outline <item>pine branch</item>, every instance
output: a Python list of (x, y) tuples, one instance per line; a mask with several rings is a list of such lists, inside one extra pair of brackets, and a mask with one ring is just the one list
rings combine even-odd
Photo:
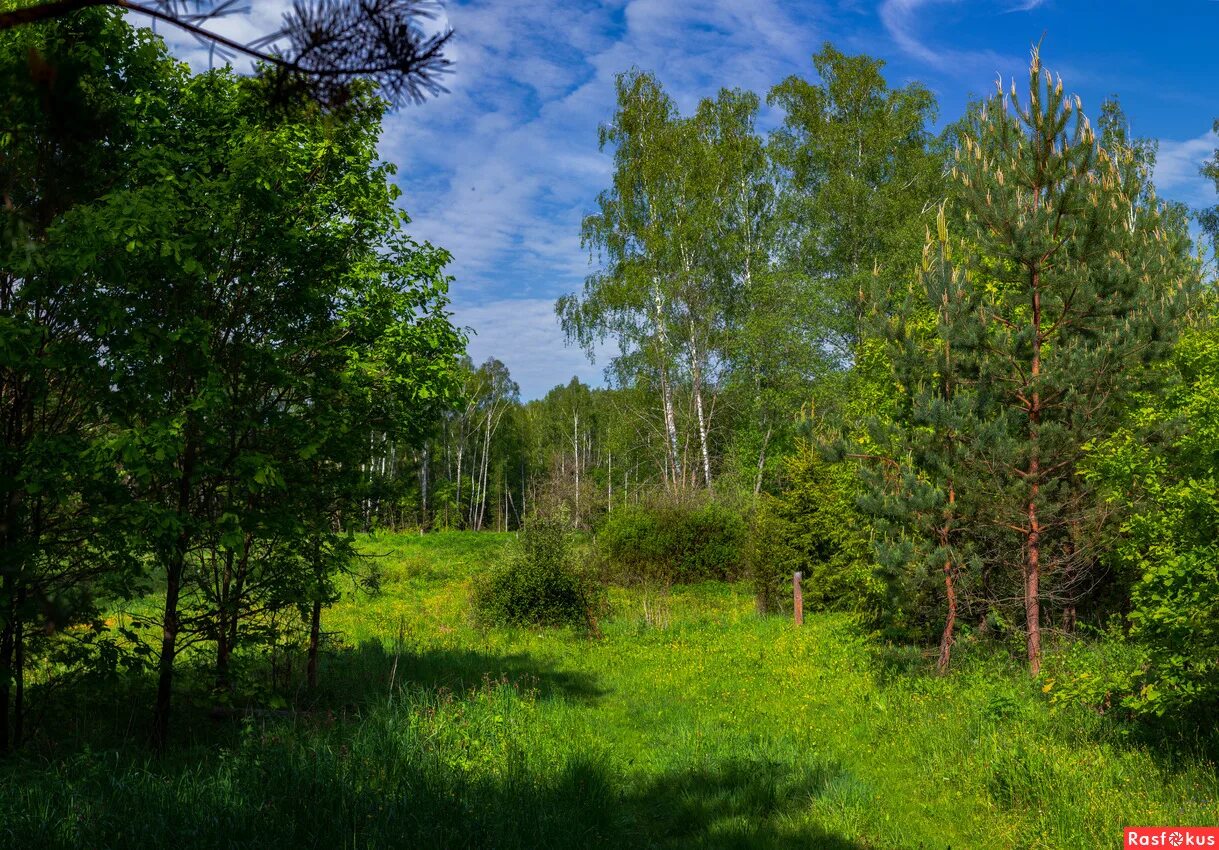
[(281, 29), (244, 44), (206, 27), (209, 20), (235, 12), (235, 0), (216, 1), (160, 0), (144, 4), (127, 0), (56, 0), (0, 13), (0, 31), (64, 17), (88, 8), (110, 6), (177, 26), (202, 42), (262, 63), (283, 89), (303, 88), (326, 106), (345, 102), (350, 85), (360, 79), (373, 79), (390, 103), (418, 102), (447, 91), (440, 80), (452, 70), (452, 62), (443, 53), (453, 34), (450, 28), (427, 36), (419, 24), (435, 18), (440, 8), (433, 0), (298, 0), (284, 16)]

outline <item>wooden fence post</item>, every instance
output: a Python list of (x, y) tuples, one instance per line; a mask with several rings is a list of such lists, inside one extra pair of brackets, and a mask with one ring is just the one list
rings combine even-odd
[(793, 573), (793, 578), (792, 582), (793, 590), (793, 605), (795, 625), (799, 626), (803, 624), (802, 572), (797, 571)]

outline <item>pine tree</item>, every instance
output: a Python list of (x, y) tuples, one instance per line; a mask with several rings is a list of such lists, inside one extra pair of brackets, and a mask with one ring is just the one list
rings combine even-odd
[(940, 206), (935, 238), (927, 241), (921, 269), (902, 303), (890, 314), (875, 315), (876, 335), (884, 340), (897, 395), (894, 411), (871, 422), (871, 441), (882, 453), (865, 457), (863, 507), (874, 517), (879, 534), (876, 548), (883, 576), (910, 610), (902, 617), (924, 619), (931, 616), (934, 577), (942, 581), (944, 614), (937, 668), (941, 674), (948, 670), (964, 582), (969, 548), (964, 519), (973, 513), (963, 460), (964, 436), (972, 426), (972, 396), (961, 381), (950, 329), (963, 318), (953, 312), (968, 308), (958, 292), (964, 280), (962, 270), (953, 265), (944, 206)]
[(953, 199), (964, 219), (960, 226), (961, 283), (950, 295), (961, 302), (942, 331), (955, 349), (957, 367), (968, 386), (979, 426), (970, 431), (970, 482), (988, 508), (987, 522), (1018, 538), (1021, 554), (1018, 563), (1030, 669), (1035, 676), (1040, 670), (1042, 605), (1057, 573), (1064, 577), (1078, 558), (1074, 539), (1092, 501), (1080, 488), (1075, 466), (1086, 443), (1111, 429), (1127, 393), (1137, 388), (1140, 367), (1165, 355), (1173, 317), (1184, 302), (1196, 275), (1173, 210), (1157, 201), (1134, 147), (1116, 141), (1106, 150), (1091, 127), (1078, 97), (1068, 98), (1061, 80), (1043, 70), (1037, 49), (1033, 49), (1026, 102), (1013, 84), (973, 110), (963, 123), (952, 173)]

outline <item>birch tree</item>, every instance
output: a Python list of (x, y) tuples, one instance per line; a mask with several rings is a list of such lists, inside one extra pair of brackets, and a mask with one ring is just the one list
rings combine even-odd
[(598, 196), (599, 212), (585, 218), (582, 231), (583, 244), (599, 254), (606, 265), (588, 277), (581, 296), (569, 295), (559, 299), (555, 307), (568, 338), (579, 343), (591, 353), (596, 343), (611, 335), (618, 340), (620, 351), (613, 364), (616, 373), (629, 379), (647, 376), (658, 388), (665, 443), (664, 477), (669, 486), (680, 487), (684, 481), (675, 398), (682, 329), (677, 313), (675, 286), (681, 277), (684, 259), (681, 240), (674, 238), (684, 219), (681, 200), (682, 130), (675, 104), (652, 75), (633, 70), (616, 78), (617, 108), (612, 120), (600, 128), (601, 147), (614, 147), (615, 169), (611, 187)]

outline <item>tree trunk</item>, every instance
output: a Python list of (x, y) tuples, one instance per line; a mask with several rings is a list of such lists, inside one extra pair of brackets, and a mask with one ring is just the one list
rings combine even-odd
[(464, 440), (458, 444), (456, 459), (456, 484), (453, 502), (460, 518), (461, 506), (462, 468), (462, 461), (464, 450)]
[(957, 614), (957, 600), (954, 582), (953, 564), (950, 549), (953, 515), (955, 504), (955, 486), (950, 482), (948, 493), (948, 505), (940, 530), (940, 543), (946, 554), (943, 568), (946, 594), (947, 615), (941, 640), (939, 657), (937, 663), (937, 671), (941, 674), (946, 673), (949, 665), (951, 649), (955, 639), (955, 622)]
[(1027, 537), (1027, 567), (1025, 579), (1024, 598), (1027, 634), (1027, 649), (1031, 676), (1036, 676), (1040, 673), (1041, 657), (1040, 611), (1039, 587), (1040, 577), (1040, 536), (1035, 501), (1037, 487), (1033, 487), (1033, 495), (1028, 504), (1028, 514), (1029, 530)]
[(422, 457), (420, 470), (421, 490), (421, 528), (427, 529), (428, 523), (428, 479), (429, 451), (427, 443), (425, 441), (422, 451)]
[(228, 689), (230, 681), (229, 676), (229, 663), (231, 652), (231, 645), (229, 639), (229, 626), (233, 570), (233, 553), (230, 549), (224, 553), (224, 569), (221, 581), (218, 608), (216, 665), (216, 688), (222, 690)]
[(231, 647), (229, 639), (228, 617), (221, 616), (217, 638), (216, 669), (216, 690), (228, 690), (230, 685), (229, 664), (231, 653)]
[(681, 463), (678, 456), (678, 440), (672, 394), (667, 375), (667, 371), (662, 368), (661, 383), (667, 439), (667, 453), (669, 462), (666, 468), (666, 478), (670, 477), (674, 485), (679, 485), (682, 479)]
[(951, 648), (955, 640), (954, 630), (957, 613), (957, 599), (955, 589), (951, 558), (946, 558), (943, 566), (947, 604), (947, 614), (940, 644), (940, 649), (937, 664), (937, 672), (943, 674), (947, 672), (950, 661)]
[(578, 411), (573, 412), (573, 455), (575, 490), (574, 501), (574, 517), (573, 522), (574, 526), (578, 528), (579, 524), (580, 506), (580, 455), (578, 421)]
[(13, 671), (14, 633), (15, 618), (10, 601), (9, 609), (6, 613), (3, 629), (0, 633), (0, 755), (7, 753), (10, 748), (10, 721), (11, 675)]
[(705, 417), (702, 393), (702, 369), (695, 340), (692, 333), (691, 338), (691, 354), (692, 386), (695, 403), (705, 486), (710, 490), (711, 484), (711, 476), (708, 441), (708, 424)]
[[(25, 653), (23, 624), (19, 613), (13, 624), (13, 670), (12, 675), (14, 693), (12, 715), (12, 746), (19, 749), (23, 742), (24, 720), (25, 713), (24, 700), (24, 667)], [(18, 608), (22, 607), (24, 601), (24, 593), (19, 593), (18, 600)]]
[(768, 426), (759, 454), (753, 493), (755, 500), (760, 494), (762, 486), (767, 447), (772, 434), (772, 426)]
[(1040, 600), (1039, 589), (1041, 566), (1041, 531), (1037, 508), (1040, 479), (1039, 431), (1041, 408), (1038, 382), (1041, 370), (1041, 311), (1039, 271), (1034, 268), (1031, 272), (1032, 296), (1032, 357), (1030, 373), (1029, 436), (1030, 447), (1026, 479), (1030, 488), (1027, 506), (1027, 524), (1026, 538), (1027, 558), (1024, 593), (1027, 636), (1027, 647), (1030, 675), (1036, 676), (1040, 673), (1041, 658)]
[(315, 599), (312, 604), (310, 627), (310, 634), (307, 659), (307, 686), (309, 690), (316, 690), (318, 677), (318, 661), (320, 641), (320, 623), (322, 604), (320, 599)]
[(477, 509), (478, 515), (477, 519), (476, 530), (481, 530), (484, 523), (488, 488), (488, 475), (492, 428), (493, 409), (488, 415), (485, 432), (481, 470), (481, 489)]
[(668, 464), (665, 471), (666, 479), (671, 473), (673, 483), (678, 486), (682, 480), (681, 464), (678, 458), (678, 441), (672, 392), (668, 375), (668, 337), (664, 320), (662, 300), (658, 289), (653, 288), (653, 299), (659, 347), (659, 367), (662, 396), (663, 413), (666, 431)]
[[(161, 648), (158, 663), (158, 682), (152, 728), (153, 746), (159, 751), (163, 751), (168, 741), (173, 679), (179, 621), (178, 604), (187, 551), (190, 539), (188, 530), (183, 526), (168, 560), (166, 572), (167, 583), (163, 619)], [(180, 476), (177, 511), (180, 522), (185, 526), (188, 517), (196, 450), (191, 432), (193, 424), (187, 423), (187, 437)]]
[(167, 569), (167, 582), (162, 631), (162, 640), (158, 666), (158, 682), (153, 721), (153, 745), (159, 751), (164, 750), (167, 743), (172, 695), (172, 686), (178, 629), (178, 604), (185, 557), (184, 541), (172, 557)]

